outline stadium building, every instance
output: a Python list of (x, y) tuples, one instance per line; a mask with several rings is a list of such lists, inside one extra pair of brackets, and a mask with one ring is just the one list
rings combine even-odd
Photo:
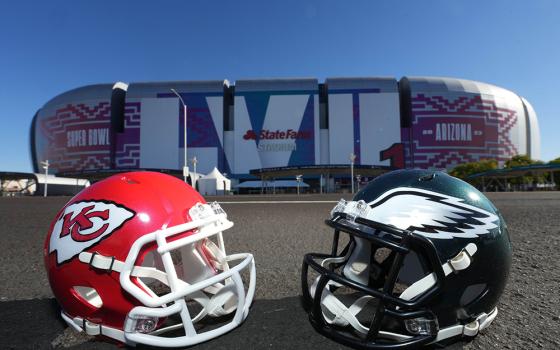
[(367, 177), (388, 169), (405, 167), (448, 168), (460, 163), (492, 158), (502, 163), (516, 154), (526, 154), (535, 159), (540, 157), (539, 129), (536, 114), (527, 100), (506, 89), (479, 82), (448, 78), (404, 77), (398, 81), (393, 78), (328, 78), (322, 84), (315, 78), (237, 80), (234, 86), (226, 80), (104, 84), (81, 87), (55, 97), (38, 110), (31, 125), (30, 146), (34, 170), (39, 173), (40, 162), (48, 159), (54, 174), (66, 176), (83, 176), (105, 174), (135, 169), (154, 169), (180, 174), (184, 160), (184, 116), (181, 100), (170, 90), (175, 88), (187, 106), (187, 150), (190, 169), (193, 156), (197, 159), (197, 173), (208, 173), (215, 167), (232, 179), (279, 178), (302, 174), (308, 179), (325, 176), (331, 180), (348, 177), (350, 155), (354, 155), (355, 171)]

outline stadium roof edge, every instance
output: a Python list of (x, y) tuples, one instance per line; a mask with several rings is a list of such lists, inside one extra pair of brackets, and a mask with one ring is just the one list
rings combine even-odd
[(551, 171), (560, 171), (560, 163), (554, 164), (537, 164), (525, 166), (520, 166), (509, 168), (496, 169), (478, 173), (467, 176), (467, 179), (472, 179), (482, 177), (512, 177), (521, 176), (529, 172), (537, 173), (541, 173)]

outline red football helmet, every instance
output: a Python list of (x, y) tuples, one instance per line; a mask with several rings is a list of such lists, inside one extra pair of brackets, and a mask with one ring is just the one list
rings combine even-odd
[[(234, 225), (217, 203), (207, 204), (201, 195), (180, 180), (165, 174), (150, 172), (132, 172), (112, 176), (85, 189), (69, 201), (57, 215), (49, 230), (44, 247), (45, 265), (52, 290), (62, 309), (62, 317), (73, 328), (91, 335), (102, 335), (130, 345), (139, 343), (156, 346), (188, 346), (214, 338), (237, 327), (247, 316), (255, 291), (255, 268), (253, 256), (247, 253), (226, 255), (222, 232)], [(207, 331), (201, 324), (205, 316), (218, 317), (222, 325), (212, 322)], [(244, 285), (242, 276), (248, 279), (248, 287)]]

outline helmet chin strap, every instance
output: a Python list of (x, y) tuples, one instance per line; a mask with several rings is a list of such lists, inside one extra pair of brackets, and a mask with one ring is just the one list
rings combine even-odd
[[(359, 333), (366, 335), (370, 329), (357, 320), (357, 316), (374, 297), (369, 295), (362, 296), (348, 307), (339, 300), (331, 291), (331, 287), (342, 287), (339, 283), (329, 280), (321, 294), (321, 301), (323, 316), (327, 323), (341, 327), (350, 326)], [(367, 285), (367, 277), (364, 273), (367, 269), (357, 269), (353, 266), (347, 267), (350, 265), (369, 261), (369, 251), (362, 253), (352, 252), (360, 248), (365, 250), (369, 245), (361, 243), (356, 238), (354, 249), (349, 249), (345, 256), (323, 259), (320, 265), (327, 268), (332, 264), (347, 262), (343, 270), (346, 277), (363, 284)], [(496, 308), (488, 314), (484, 313), (480, 314), (476, 320), (466, 325), (456, 325), (439, 330), (435, 342), (459, 335), (474, 336), (482, 329), (486, 328), (493, 320), (498, 312)], [(441, 265), (445, 276), (465, 270), (470, 266), (473, 256), (477, 250), (476, 244), (470, 242), (454, 257)], [(400, 294), (400, 298), (408, 301), (425, 292), (436, 283), (436, 276), (434, 272), (412, 284)], [(413, 338), (412, 336), (384, 331), (380, 331), (379, 335), (384, 338), (402, 341)], [(310, 294), (314, 298), (316, 293), (316, 289), (321, 276), (318, 276), (310, 287)]]
[[(195, 323), (206, 315), (219, 316), (231, 313), (232, 311), (237, 310), (232, 322), (220, 328), (192, 336), (187, 335), (183, 337), (171, 338), (164, 337), (160, 339), (168, 341), (167, 346), (186, 346), (195, 344), (210, 338), (210, 333), (221, 334), (234, 327), (246, 316), (250, 304), (244, 305), (238, 309), (238, 297), (242, 300), (252, 300), (254, 289), (254, 263), (251, 267), (251, 280), (247, 297), (239, 288), (240, 278), (238, 274), (240, 264), (233, 267), (235, 274), (231, 283), (227, 282), (228, 277), (225, 284), (215, 283), (202, 290), (213, 296), (209, 297), (201, 291), (195, 291), (187, 295), (200, 304), (204, 309), (190, 322)], [(159, 339), (157, 335), (174, 330), (184, 328), (182, 323), (177, 324), (155, 330), (146, 334), (134, 333), (127, 333), (123, 330), (92, 322), (78, 316), (72, 318), (61, 310), (61, 315), (68, 325), (77, 331), (82, 331), (91, 336), (104, 335), (130, 345), (141, 343), (156, 345), (153, 339)], [(112, 257), (108, 257), (95, 253), (83, 252), (79, 257), (80, 261), (88, 264), (94, 268), (109, 271), (121, 272), (125, 263)], [(168, 277), (166, 273), (153, 267), (135, 266), (130, 276), (153, 278), (164, 284), (168, 284)], [(155, 313), (163, 312), (167, 316), (165, 309), (170, 309), (169, 314), (181, 312), (181, 305), (177, 302), (170, 305), (166, 305), (162, 308), (158, 307), (153, 308), (137, 306), (131, 312), (139, 308), (153, 311)], [(252, 256), (246, 257), (238, 253), (223, 258), (222, 264), (243, 258), (245, 264), (252, 263)], [(148, 288), (143, 288), (149, 295), (154, 293)], [(146, 317), (161, 317), (156, 315), (146, 313)], [(135, 316), (142, 315), (148, 311), (139, 311)], [(189, 284), (181, 281), (179, 286)], [(228, 327), (221, 331), (219, 330), (224, 327)], [(139, 283), (143, 282), (138, 278)], [(233, 300), (236, 304), (232, 305)]]
[[(469, 243), (453, 258), (442, 264), (442, 268), (446, 277), (453, 272), (456, 273), (469, 267), (472, 260), (472, 256), (477, 252), (477, 246), (473, 243)], [(433, 272), (412, 284), (401, 293), (400, 298), (408, 301), (423, 293), (436, 284), (436, 274)]]
[[(237, 297), (234, 284), (227, 281), (225, 284), (217, 283), (204, 289), (203, 291), (195, 291), (188, 296), (203, 308), (196, 316), (191, 319), (194, 324), (199, 321), (207, 315), (215, 317), (223, 316), (231, 313), (236, 310), (237, 302)], [(107, 257), (96, 253), (82, 252), (79, 256), (79, 260), (97, 269), (110, 271), (121, 272), (125, 264), (121, 261), (117, 260), (113, 257)], [(169, 286), (168, 278), (166, 273), (153, 267), (135, 266), (132, 271), (131, 276), (143, 278), (151, 278)], [(228, 263), (227, 258), (223, 252), (212, 242), (209, 240), (205, 247), (212, 252), (212, 256), (216, 261), (216, 266), (223, 269)], [(146, 292), (153, 294), (150, 288), (143, 288)], [(187, 282), (179, 281), (180, 284), (188, 284)], [(211, 298), (205, 293), (212, 294)]]

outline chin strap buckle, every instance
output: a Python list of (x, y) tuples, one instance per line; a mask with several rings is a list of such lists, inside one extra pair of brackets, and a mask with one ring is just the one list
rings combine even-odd
[(439, 331), (436, 339), (431, 343), (436, 343), (442, 340), (450, 338), (455, 336), (462, 335), (469, 337), (473, 337), (477, 335), (480, 331), (488, 327), (496, 317), (498, 312), (497, 308), (495, 308), (489, 313), (482, 313), (473, 321), (467, 324), (463, 325), (460, 324), (441, 329)]
[(473, 337), (477, 335), (480, 331), (488, 327), (496, 317), (498, 312), (497, 308), (494, 308), (489, 314), (483, 313), (478, 316), (477, 319), (470, 323), (464, 325), (463, 330), (463, 335)]
[(114, 256), (108, 257), (102, 255), (96, 252), (92, 253), (86, 252), (81, 252), (79, 255), (79, 259), (80, 261), (89, 265), (94, 268), (102, 270), (121, 272), (123, 266), (123, 262), (116, 260)]
[(455, 274), (469, 267), (472, 261), (474, 255), (477, 251), (477, 246), (473, 243), (469, 243), (454, 257), (446, 262), (446, 263), (442, 265), (443, 270), (446, 276), (453, 272)]
[(471, 337), (473, 337), (477, 335), (479, 331), (480, 327), (479, 322), (476, 320), (472, 322), (464, 325), (463, 328), (463, 335)]
[(103, 335), (102, 334), (102, 325), (91, 322), (83, 318), (82, 323), (82, 328), (85, 333), (91, 336)]
[(135, 343), (125, 338), (124, 332), (118, 329), (109, 327), (94, 323), (80, 317), (76, 317), (72, 318), (64, 313), (64, 311), (61, 311), (61, 315), (65, 322), (73, 329), (79, 332), (83, 332), (91, 336), (104, 335), (130, 345), (135, 345)]

